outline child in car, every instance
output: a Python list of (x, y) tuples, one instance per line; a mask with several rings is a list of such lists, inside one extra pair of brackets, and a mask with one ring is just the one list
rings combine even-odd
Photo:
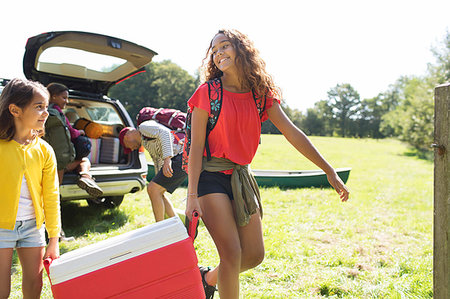
[(67, 118), (62, 111), (68, 102), (68, 89), (65, 85), (58, 83), (52, 83), (47, 86), (50, 96), (49, 114), (50, 114), (49, 120), (46, 125), (46, 135), (44, 138), (51, 144), (55, 151), (57, 159), (59, 182), (61, 184), (63, 179), (64, 173), (76, 170), (79, 174), (77, 185), (95, 199), (103, 195), (103, 190), (97, 185), (92, 177), (89, 173), (91, 167), (91, 163), (87, 157), (90, 154), (91, 144), (84, 131), (73, 128)]

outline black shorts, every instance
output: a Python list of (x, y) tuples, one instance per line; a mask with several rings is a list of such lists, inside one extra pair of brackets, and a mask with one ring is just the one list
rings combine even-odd
[(233, 198), (231, 183), (231, 174), (225, 174), (221, 172), (213, 172), (203, 171), (200, 175), (199, 179), (198, 188), (198, 197), (213, 193), (220, 193), (227, 194), (231, 201)]
[(187, 173), (182, 170), (182, 154), (178, 154), (170, 160), (172, 160), (173, 177), (166, 177), (163, 173), (162, 169), (153, 177), (152, 181), (165, 188), (167, 192), (172, 193), (184, 182), (187, 177)]

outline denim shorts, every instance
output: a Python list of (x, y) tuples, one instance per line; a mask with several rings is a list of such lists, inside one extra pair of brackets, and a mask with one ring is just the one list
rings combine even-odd
[(29, 219), (31, 220), (16, 221), (15, 226), (13, 230), (1, 229), (0, 227), (0, 248), (10, 248), (33, 247), (42, 247), (46, 245), (45, 236), (45, 228), (44, 223), (39, 230), (36, 226), (36, 219)]

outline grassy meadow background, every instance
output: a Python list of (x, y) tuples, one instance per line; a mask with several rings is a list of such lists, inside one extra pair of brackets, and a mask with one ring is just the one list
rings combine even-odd
[[(432, 298), (432, 241), (433, 161), (419, 159), (410, 152), (406, 145), (394, 140), (353, 139), (322, 137), (311, 137), (312, 141), (334, 167), (353, 167), (347, 185), (351, 192), (350, 200), (345, 203), (340, 202), (335, 190), (311, 188), (297, 189), (261, 188), (264, 211), (263, 225), (266, 250), (265, 260), (256, 268), (241, 274), (241, 298)], [(123, 203), (118, 209), (104, 210), (89, 208), (84, 201), (64, 203), (62, 209), (63, 224), (67, 235), (76, 237), (76, 241), (60, 244), (62, 253), (153, 223), (154, 219), (149, 200), (145, 191), (127, 195)], [(296, 152), (281, 135), (263, 135), (260, 148), (251, 167), (255, 169), (315, 169), (316, 167)], [(200, 265), (216, 265), (219, 261), (214, 245), (205, 228), (202, 224), (195, 243)], [(11, 298), (21, 298), (21, 271), (19, 263), (15, 255), (13, 269)], [(180, 188), (170, 196), (176, 207), (184, 209), (186, 189)], [(48, 280), (45, 274), (42, 298), (52, 298)]]

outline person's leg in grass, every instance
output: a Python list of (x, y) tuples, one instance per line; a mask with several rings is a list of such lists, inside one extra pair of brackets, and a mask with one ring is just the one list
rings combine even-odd
[(162, 197), (163, 197), (165, 211), (165, 215), (167, 215), (169, 217), (174, 217), (176, 214), (173, 206), (169, 199), (163, 193)]
[(239, 237), (240, 241), (241, 249), (241, 265), (240, 272), (244, 272), (257, 266), (263, 261), (265, 253), (262, 226), (260, 214), (259, 211), (251, 216), (250, 220), (248, 224), (242, 227), (238, 226)]
[(45, 250), (45, 247), (24, 247), (16, 249), (22, 266), (22, 290), (24, 299), (36, 299), (40, 298), (40, 294), (42, 289), (43, 281), (42, 282), (43, 264), (43, 258)]
[(13, 248), (0, 248), (0, 299), (5, 299), (9, 297), (11, 284), (11, 270), (12, 264)]
[(160, 185), (152, 181), (147, 185), (147, 192), (149, 196), (152, 206), (153, 213), (155, 217), (156, 222), (163, 220), (166, 214), (170, 217), (175, 216), (175, 212), (171, 203), (165, 196), (166, 189)]
[[(214, 242), (218, 251), (220, 259), (220, 263), (218, 269), (212, 270), (211, 276), (217, 274), (217, 282), (219, 293), (221, 298), (239, 298), (239, 277), (241, 261), (241, 249), (238, 229), (234, 218), (232, 204), (228, 196), (222, 193), (212, 193), (199, 198), (199, 202), (203, 213), (202, 219)], [(210, 279), (211, 285), (215, 282)]]
[[(240, 272), (243, 272), (247, 270), (255, 267), (261, 263), (264, 258), (264, 247), (262, 227), (261, 220), (259, 212), (251, 216), (250, 220), (248, 225), (242, 227), (238, 227), (238, 231), (239, 235), (241, 250), (241, 263)], [(219, 267), (216, 267), (208, 272), (205, 276), (205, 279), (208, 284), (209, 285), (213, 286), (217, 284), (218, 277)], [(202, 211), (204, 210), (202, 205)]]

